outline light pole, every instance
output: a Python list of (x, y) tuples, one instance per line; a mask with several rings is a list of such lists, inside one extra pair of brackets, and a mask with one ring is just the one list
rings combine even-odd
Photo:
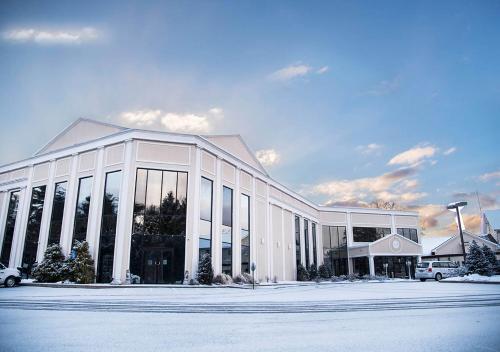
[(465, 206), (467, 205), (467, 201), (460, 201), (462, 202), (457, 202), (448, 204), (447, 209), (452, 211), (455, 210), (457, 215), (457, 221), (459, 229), (459, 231), (461, 239), (462, 250), (464, 259), (464, 264), (466, 259), (466, 254), (463, 235), (461, 220), (460, 215), (460, 208)]

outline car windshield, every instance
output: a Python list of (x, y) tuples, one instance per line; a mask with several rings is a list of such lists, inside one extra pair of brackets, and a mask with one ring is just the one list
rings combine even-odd
[(427, 268), (429, 266), (429, 262), (421, 262), (417, 264), (417, 268)]

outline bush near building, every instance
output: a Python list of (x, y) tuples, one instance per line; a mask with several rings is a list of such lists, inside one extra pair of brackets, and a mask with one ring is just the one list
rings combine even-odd
[(73, 247), (73, 251), (75, 251), (75, 255), (74, 259), (69, 259), (68, 262), (69, 276), (69, 280), (81, 284), (86, 284), (93, 283), (95, 279), (94, 261), (91, 256), (89, 252), (89, 247), (86, 241), (81, 242), (77, 241)]
[(44, 258), (42, 262), (35, 267), (32, 273), (33, 277), (36, 281), (41, 282), (52, 283), (65, 280), (67, 273), (67, 268), (65, 260), (65, 257), (59, 244), (53, 244), (48, 246), (44, 254)]
[(308, 271), (309, 275), (309, 279), (312, 280), (316, 280), (318, 277), (318, 272), (317, 268), (315, 264), (312, 264), (309, 269)]
[(309, 274), (305, 267), (301, 264), (300, 263), (297, 267), (297, 281), (309, 281)]
[(205, 285), (211, 285), (213, 281), (214, 275), (211, 259), (211, 256), (208, 254), (204, 254), (201, 259), (198, 267), (197, 280), (200, 284)]
[(482, 248), (473, 240), (469, 247), (469, 252), (466, 258), (465, 265), (467, 268), (467, 274), (477, 274), (485, 276), (492, 276), (492, 266), (489, 260), (486, 256)]
[(324, 264), (321, 264), (318, 269), (318, 273), (319, 277), (323, 279), (327, 279), (331, 277), (332, 275), (328, 266)]

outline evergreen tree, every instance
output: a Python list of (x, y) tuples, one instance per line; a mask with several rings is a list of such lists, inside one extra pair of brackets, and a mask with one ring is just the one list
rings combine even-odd
[(482, 250), (477, 243), (473, 240), (469, 247), (469, 252), (466, 258), (465, 265), (467, 268), (469, 274), (491, 275), (491, 264), (485, 256)]
[(305, 267), (301, 264), (300, 263), (297, 267), (297, 281), (309, 281), (309, 274)]
[(211, 285), (213, 281), (214, 275), (210, 254), (206, 253), (207, 254), (203, 254), (198, 266), (197, 279), (200, 284), (207, 285)]
[(80, 284), (84, 284), (93, 283), (95, 279), (94, 261), (90, 255), (89, 250), (88, 243), (85, 241), (80, 242), (76, 241), (73, 247), (73, 251), (75, 251), (76, 255), (74, 259), (68, 259), (68, 268), (69, 272), (70, 280)]
[(54, 282), (63, 281), (65, 278), (65, 258), (61, 248), (59, 244), (53, 244), (48, 246), (44, 254), (44, 258), (42, 262), (34, 268), (32, 274), (35, 279), (39, 282)]
[(308, 270), (310, 280), (316, 280), (314, 279), (318, 278), (318, 271), (316, 265), (317, 264), (312, 264), (309, 269), (309, 272)]
[(331, 273), (329, 268), (327, 265), (323, 264), (321, 264), (318, 269), (318, 274), (320, 278), (327, 279), (331, 277)]
[(494, 268), (497, 264), (496, 256), (494, 252), (491, 249), (491, 248), (484, 244), (483, 245), (481, 248), (482, 251), (485, 257), (491, 265), (492, 268)]

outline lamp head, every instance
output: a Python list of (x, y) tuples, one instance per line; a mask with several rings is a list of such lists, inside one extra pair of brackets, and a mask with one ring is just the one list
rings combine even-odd
[(447, 205), (447, 209), (451, 210), (454, 209), (461, 207), (463, 207), (467, 205), (467, 202), (465, 201), (459, 201), (461, 202), (457, 202), (451, 203)]

